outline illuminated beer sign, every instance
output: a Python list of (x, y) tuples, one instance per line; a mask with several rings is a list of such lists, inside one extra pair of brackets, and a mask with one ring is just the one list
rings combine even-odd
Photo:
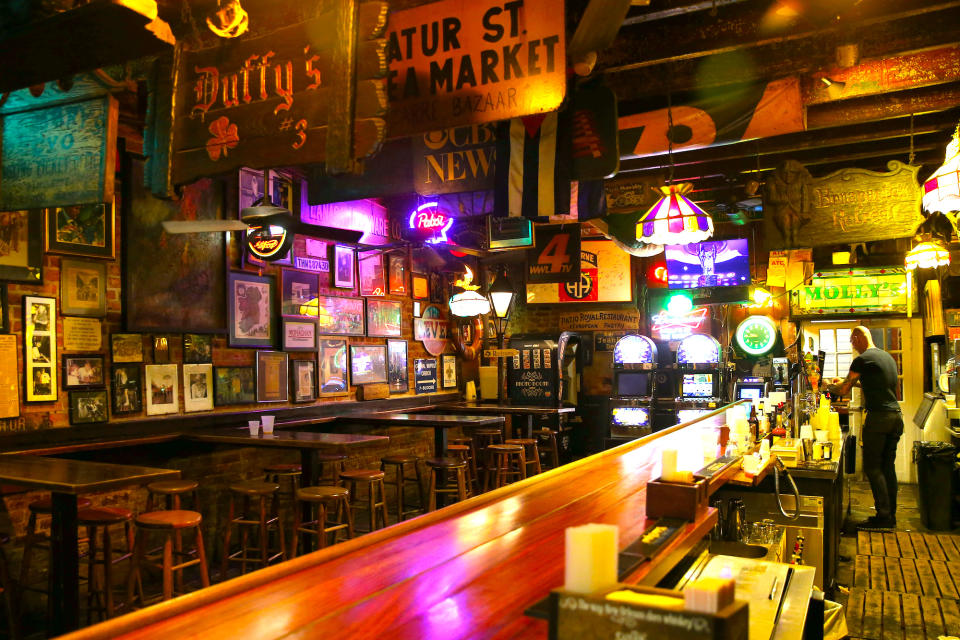
[(909, 305), (916, 310), (915, 297), (909, 294), (905, 268), (897, 267), (827, 270), (815, 273), (809, 284), (801, 285), (791, 292), (791, 315), (804, 316), (816, 316), (858, 313), (865, 314), (906, 313)]
[(285, 257), (291, 245), (292, 235), (284, 227), (275, 225), (259, 227), (253, 227), (247, 232), (246, 243), (248, 251), (256, 258), (266, 261), (275, 261)]
[(437, 202), (429, 202), (421, 205), (414, 210), (409, 217), (408, 230), (408, 238), (432, 244), (449, 242), (448, 233), (452, 227), (454, 222), (453, 218), (439, 210)]

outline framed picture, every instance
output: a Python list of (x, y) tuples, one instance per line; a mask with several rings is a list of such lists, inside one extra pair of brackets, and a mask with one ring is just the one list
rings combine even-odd
[(8, 292), (6, 283), (0, 283), (0, 333), (5, 334), (10, 333), (9, 314), (9, 307)]
[[(20, 387), (20, 373), (17, 366), (0, 367), (0, 418), (18, 418), (21, 412)], [(11, 334), (0, 334), (0, 362), (17, 362), (18, 336)]]
[(113, 365), (111, 372), (112, 409), (114, 414), (134, 413), (142, 411), (142, 378), (141, 367), (137, 365)]
[(108, 422), (108, 395), (106, 389), (101, 390), (73, 391), (69, 393), (70, 414), (69, 419), (72, 425), (82, 424), (103, 423)]
[(295, 219), (299, 219), (297, 215), (298, 211), (296, 193), (296, 187), (298, 184), (291, 175), (273, 170), (268, 170), (269, 188), (269, 193), (272, 203), (293, 212)]
[[(264, 171), (246, 168), (241, 168), (239, 172), (238, 215), (242, 217), (243, 208), (251, 207), (263, 202), (265, 193), (264, 186)], [(261, 268), (268, 264), (250, 253), (247, 249), (247, 243), (242, 242), (245, 265)], [(292, 265), (292, 251), (283, 258), (272, 263), (279, 265)], [(272, 188), (270, 196), (273, 202), (278, 203), (275, 197), (276, 190)], [(290, 197), (288, 190), (286, 197), (289, 202)], [(245, 235), (251, 232), (246, 230)]]
[(426, 276), (419, 274), (412, 274), (412, 295), (414, 299), (426, 300), (429, 296), (429, 291), (428, 280)]
[(43, 233), (42, 210), (0, 212), (0, 238), (4, 239), (3, 246), (0, 250), (0, 280), (34, 283), (42, 283)]
[(406, 340), (387, 340), (388, 362), (388, 382), (391, 393), (403, 393), (409, 391), (408, 354), (408, 344)]
[(62, 320), (63, 342), (63, 351), (69, 353), (100, 352), (103, 346), (102, 337), (103, 322), (99, 318), (63, 316)]
[(292, 361), (293, 397), (293, 402), (310, 402), (316, 400), (316, 362), (313, 360), (298, 359)]
[(169, 349), (170, 345), (167, 336), (153, 336), (153, 362), (156, 364), (164, 364), (170, 362), (170, 356)]
[(244, 404), (251, 404), (256, 402), (256, 381), (254, 367), (227, 367), (214, 367), (214, 401), (217, 406)]
[(272, 306), (275, 287), (273, 276), (261, 276), (244, 272), (229, 272), (227, 280), (229, 327), (229, 346), (271, 347), (275, 343), (276, 329)]
[(283, 318), (282, 327), (282, 349), (285, 351), (316, 351), (317, 347), (317, 325), (315, 320), (309, 319), (303, 319)]
[(288, 356), (285, 352), (273, 351), (258, 351), (256, 355), (256, 377), (257, 381), (256, 392), (257, 402), (287, 402), (289, 393), (288, 388)]
[(56, 300), (52, 298), (29, 296), (23, 296), (22, 308), (23, 312), (25, 402), (47, 402), (56, 401), (58, 392), (56, 360), (57, 341), (56, 326)]
[(105, 385), (104, 372), (104, 357), (100, 355), (63, 355), (63, 385), (65, 389), (101, 387)]
[(358, 255), (358, 267), (361, 296), (384, 296), (386, 292), (386, 287), (383, 257), (383, 253), (377, 250), (362, 253)]
[(389, 293), (396, 295), (406, 295), (408, 291), (407, 279), (407, 257), (405, 252), (393, 252), (388, 254), (388, 275)]
[(318, 297), (317, 316), (318, 332), (321, 334), (359, 336), (365, 335), (365, 307), (363, 298), (352, 298), (332, 296), (322, 296)]
[(136, 363), (143, 362), (143, 336), (140, 334), (126, 333), (113, 333), (111, 336), (111, 354), (113, 363)]
[(356, 385), (387, 382), (386, 345), (350, 345), (351, 384)]
[(435, 304), (444, 304), (448, 300), (444, 298), (442, 282), (443, 284), (443, 279), (439, 273), (433, 272), (429, 276), (429, 300)]
[(340, 288), (346, 288), (353, 289), (356, 285), (354, 265), (354, 261), (355, 250), (351, 247), (340, 245), (335, 245), (334, 250), (334, 286)]
[(62, 259), (60, 271), (60, 286), (61, 314), (68, 315), (104, 317), (106, 313), (106, 265), (102, 262)]
[(310, 317), (316, 317), (317, 313), (316, 303), (319, 293), (319, 278), (317, 274), (309, 272), (290, 269), (281, 269), (281, 314), (285, 316)]
[(178, 364), (154, 364), (145, 366), (145, 385), (146, 411), (147, 415), (158, 415), (179, 413), (179, 387)]
[(319, 373), (318, 384), (320, 396), (333, 396), (344, 395), (348, 393), (347, 369), (347, 341), (340, 339), (319, 339), (318, 357)]
[(422, 302), (416, 299), (413, 303), (413, 318), (420, 318), (422, 315)]
[(113, 203), (93, 203), (46, 209), (46, 231), (45, 252), (57, 254), (86, 256), (111, 259), (115, 258), (114, 234), (115, 222), (115, 209)]
[(371, 337), (401, 337), (401, 329), (402, 303), (399, 301), (368, 299), (366, 308), (367, 322), (367, 335)]
[(209, 334), (203, 334), (187, 333), (183, 335), (183, 362), (191, 364), (203, 364), (212, 363), (212, 344), (213, 336)]
[(212, 410), (214, 406), (213, 371), (213, 364), (183, 364), (184, 399), (184, 412), (190, 412)]
[(441, 354), (442, 372), (442, 377), (441, 388), (447, 389), (457, 387), (457, 365), (455, 355), (451, 354)]

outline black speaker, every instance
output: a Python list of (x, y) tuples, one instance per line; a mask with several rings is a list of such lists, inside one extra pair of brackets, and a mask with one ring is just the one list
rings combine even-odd
[(654, 397), (661, 398), (675, 398), (677, 395), (677, 389), (675, 371), (671, 370), (658, 370), (654, 372), (655, 393)]

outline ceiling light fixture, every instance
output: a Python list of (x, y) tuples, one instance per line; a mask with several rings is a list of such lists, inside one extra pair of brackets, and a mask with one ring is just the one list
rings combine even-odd
[(450, 297), (448, 304), (451, 314), (458, 317), (473, 317), (490, 313), (490, 301), (478, 293), (479, 286), (473, 284), (473, 271), (465, 264), (465, 273), (462, 279), (457, 280), (453, 285), (463, 290)]
[(216, 35), (223, 38), (234, 38), (246, 33), (249, 27), (249, 17), (247, 13), (242, 7), (239, 0), (218, 0), (217, 9), (207, 16), (206, 21), (209, 29)]
[(924, 192), (922, 202), (923, 209), (932, 213), (950, 214), (954, 212), (960, 211), (960, 125), (958, 125), (947, 148), (944, 164), (934, 171), (931, 177), (924, 182)]

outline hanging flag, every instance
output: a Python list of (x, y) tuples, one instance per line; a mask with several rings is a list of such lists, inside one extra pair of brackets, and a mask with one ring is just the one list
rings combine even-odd
[(570, 195), (569, 127), (564, 117), (557, 112), (512, 119), (501, 124), (497, 137), (495, 193), (497, 215), (513, 217), (544, 218), (553, 215), (569, 213)]

